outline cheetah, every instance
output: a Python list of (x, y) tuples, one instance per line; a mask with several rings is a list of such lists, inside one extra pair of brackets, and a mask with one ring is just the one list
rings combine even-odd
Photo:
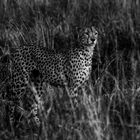
[[(79, 47), (71, 48), (65, 53), (61, 52), (58, 53), (52, 50), (48, 50), (48, 49), (41, 46), (36, 45), (32, 44), (22, 45), (11, 51), (12, 64), (11, 73), (11, 81), (12, 92), (11, 92), (13, 99), (11, 100), (17, 104), (19, 103), (23, 95), (26, 94), (26, 88), (29, 84), (30, 79), (33, 71), (37, 69), (42, 76), (41, 82), (42, 81), (51, 85), (58, 86), (63, 86), (61, 87), (67, 86), (69, 91), (69, 96), (72, 98), (77, 97), (77, 89), (89, 79), (90, 74), (92, 66), (92, 58), (94, 53), (94, 49), (97, 43), (98, 35), (98, 33), (96, 29), (92, 26), (93, 27), (88, 27), (80, 30), (78, 36)], [(41, 97), (42, 93), (42, 92), (38, 91), (38, 96)]]

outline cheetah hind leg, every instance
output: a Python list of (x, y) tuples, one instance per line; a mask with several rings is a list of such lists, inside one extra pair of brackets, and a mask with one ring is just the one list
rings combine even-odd
[[(16, 135), (17, 137), (18, 134), (16, 130), (17, 130), (20, 120), (20, 118), (22, 115), (21, 114), (23, 113), (20, 113), (24, 111), (23, 110), (21, 111), (22, 110), (18, 108), (22, 108), (18, 105), (20, 104), (16, 104), (12, 102), (13, 103), (10, 102), (9, 106), (8, 104), (8, 112), (10, 127), (10, 129), (14, 137)], [(21, 116), (20, 117), (18, 116), (17, 115), (17, 114)]]
[(41, 77), (37, 77), (37, 79), (35, 79), (35, 80), (31, 82), (30, 88), (32, 93), (33, 99), (34, 97), (34, 102), (31, 107), (31, 113), (33, 116), (33, 118), (35, 122), (38, 127), (41, 125), (41, 122), (39, 117), (43, 106), (42, 107), (42, 102), (41, 97), (44, 92), (43, 85), (43, 83), (41, 79), (39, 78)]
[(24, 101), (25, 106), (27, 103), (28, 107), (27, 105), (26, 107), (29, 113), (27, 113), (29, 114), (25, 117), (28, 118), (29, 122), (32, 122), (34, 126), (35, 126), (39, 127), (40, 125), (40, 120), (38, 115), (39, 103), (38, 104), (39, 100), (38, 102), (39, 98), (37, 101), (36, 95), (37, 97), (37, 92), (36, 88), (32, 85), (29, 85), (29, 90), (30, 90), (28, 95), (27, 95), (23, 98), (25, 98)]
[(15, 105), (14, 104), (10, 104), (9, 106), (8, 104), (8, 113), (10, 126), (10, 129), (14, 137), (15, 133), (14, 125), (15, 121), (15, 114), (14, 116), (15, 112)]

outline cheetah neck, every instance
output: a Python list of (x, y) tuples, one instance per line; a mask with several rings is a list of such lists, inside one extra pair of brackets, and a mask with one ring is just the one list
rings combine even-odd
[(84, 46), (80, 47), (82, 52), (83, 52), (83, 54), (87, 56), (92, 57), (92, 56), (94, 52), (95, 44), (94, 44), (90, 46)]

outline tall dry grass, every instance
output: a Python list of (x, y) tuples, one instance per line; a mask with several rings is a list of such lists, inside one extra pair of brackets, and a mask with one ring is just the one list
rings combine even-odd
[[(44, 47), (58, 51), (60, 50), (67, 49), (76, 45), (76, 36), (77, 28), (87, 26), (94, 25), (97, 29), (99, 33), (99, 37), (98, 44), (96, 48), (93, 60), (93, 68), (90, 79), (87, 85), (79, 91), (80, 97), (80, 101), (78, 109), (76, 111), (76, 119), (74, 116), (74, 112), (70, 105), (70, 101), (65, 92), (58, 88), (47, 86), (45, 88), (45, 94), (43, 98), (45, 103), (40, 113), (40, 117), (42, 121), (42, 127), (40, 132), (39, 129), (35, 130), (25, 120), (22, 129), (18, 128), (17, 133), (20, 135), (17, 137), (10, 132), (7, 127), (5, 117), (6, 112), (5, 108), (5, 104), (1, 101), (0, 123), (0, 139), (34, 139), (55, 140), (59, 139), (64, 140), (91, 140), (95, 139), (100, 140), (104, 139), (105, 140), (139, 140), (140, 136), (140, 124), (139, 97), (140, 91), (139, 86), (140, 53), (139, 55), (140, 33), (140, 4), (139, 0), (91, 0), (21, 0), (0, 0), (0, 45), (2, 49), (18, 46), (19, 44), (32, 42), (36, 41), (38, 44), (42, 43)], [(38, 132), (34, 136), (34, 131)], [(6, 91), (1, 90), (1, 93)], [(22, 136), (22, 131), (25, 131)]]

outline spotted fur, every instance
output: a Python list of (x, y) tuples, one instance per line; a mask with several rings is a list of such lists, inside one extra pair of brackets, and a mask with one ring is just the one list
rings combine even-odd
[[(26, 94), (26, 89), (27, 87), (30, 83), (31, 76), (33, 71), (35, 70), (39, 71), (40, 74), (41, 72), (42, 77), (41, 81), (57, 86), (67, 86), (69, 91), (69, 97), (73, 97), (77, 96), (76, 92), (79, 87), (82, 86), (83, 83), (88, 80), (90, 75), (92, 64), (92, 58), (94, 53), (94, 49), (96, 45), (97, 41), (98, 33), (94, 27), (90, 27), (80, 30), (78, 37), (79, 41), (79, 47), (72, 48), (70, 49), (65, 53), (57, 53), (53, 51), (48, 50), (42, 46), (32, 45), (23, 45), (19, 47), (13, 52), (12, 53), (11, 58), (12, 56), (12, 81), (11, 85), (12, 89), (12, 94), (14, 102), (20, 101), (23, 95)], [(43, 93), (38, 91), (38, 92), (39, 96)]]

